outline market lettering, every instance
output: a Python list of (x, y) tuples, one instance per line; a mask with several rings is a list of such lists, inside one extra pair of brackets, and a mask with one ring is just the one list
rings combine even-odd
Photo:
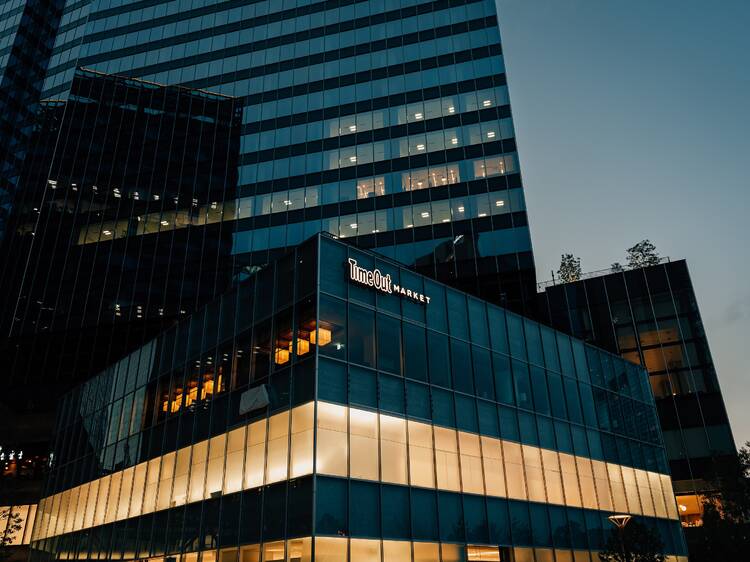
[(382, 292), (389, 294), (396, 294), (400, 296), (414, 300), (421, 303), (429, 304), (431, 298), (417, 291), (414, 291), (394, 283), (390, 274), (383, 274), (379, 269), (369, 270), (358, 265), (357, 259), (348, 258), (349, 272), (349, 277), (351, 281), (367, 286), (372, 287)]

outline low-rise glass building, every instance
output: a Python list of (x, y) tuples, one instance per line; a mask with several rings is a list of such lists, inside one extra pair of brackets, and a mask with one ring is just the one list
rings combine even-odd
[(325, 235), (318, 235), (65, 396), (58, 414), (52, 466), (45, 496), (40, 502), (32, 537), (32, 560), (129, 560), (250, 562), (263, 560), (378, 561), (585, 561), (604, 546), (611, 513), (630, 513), (657, 532), (672, 560), (685, 556), (685, 550), (654, 402), (645, 370), (614, 355), (417, 274), (381, 256), (354, 248)]

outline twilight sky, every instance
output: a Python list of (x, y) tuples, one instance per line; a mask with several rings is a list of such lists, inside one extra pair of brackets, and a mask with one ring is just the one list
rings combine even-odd
[(581, 257), (584, 272), (603, 269), (615, 261), (624, 261), (624, 249), (644, 238), (651, 238), (662, 255), (687, 260), (737, 444), (750, 440), (750, 223), (750, 2), (743, 0), (700, 1), (692, 0), (497, 0), (501, 31), (538, 276), (543, 281), (558, 267), (561, 253), (570, 251)]

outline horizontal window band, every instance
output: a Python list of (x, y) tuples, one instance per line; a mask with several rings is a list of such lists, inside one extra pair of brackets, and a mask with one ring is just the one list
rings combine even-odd
[[(92, 64), (156, 49), (208, 38), (226, 33), (251, 29), (293, 18), (329, 10), (332, 2), (321, 2), (272, 14), (234, 22), (201, 30), (110, 51), (97, 55), (86, 57), (86, 64)], [(376, 19), (370, 16), (277, 36), (242, 45), (243, 52), (256, 51), (340, 33), (346, 31), (368, 27), (378, 23), (397, 21), (405, 17), (401, 8), (380, 14)], [(83, 44), (93, 43), (94, 41), (112, 38), (114, 32), (118, 35), (141, 30), (150, 29), (172, 21), (178, 16), (180, 20), (196, 17), (191, 12), (182, 12), (175, 15), (139, 23), (107, 31), (100, 32), (85, 36)], [(427, 13), (465, 4), (477, 2), (481, 0), (437, 0), (437, 1), (419, 5), (424, 7), (419, 13)], [(222, 11), (227, 9), (226, 4), (218, 4), (210, 7), (222, 6)]]
[(250, 164), (305, 154), (350, 147), (379, 141), (403, 138), (413, 134), (439, 131), (444, 129), (508, 118), (510, 117), (510, 106), (504, 106), (497, 108), (487, 108), (454, 115), (409, 123), (405, 123), (382, 128), (336, 136), (318, 140), (271, 148), (249, 153), (243, 154), (240, 160), (240, 164)]
[[(44, 538), (122, 520), (183, 505), (187, 505), (306, 476), (310, 474), (465, 495), (610, 512), (624, 512), (647, 517), (675, 520), (679, 517), (669, 474), (632, 468), (586, 457), (413, 420), (400, 416), (319, 401), (314, 401), (242, 426), (43, 498), (39, 504), (40, 525), (33, 538)], [(120, 504), (100, 509), (102, 495), (109, 500), (113, 484)], [(127, 495), (120, 495), (122, 485), (128, 485)]]
[[(496, 26), (496, 17), (487, 17), (422, 32), (380, 41), (364, 43), (353, 46), (270, 63), (230, 73), (235, 75), (237, 79), (255, 78), (288, 70), (303, 68), (366, 54), (371, 54), (392, 48), (403, 47), (471, 31)], [(127, 70), (121, 72), (130, 76), (137, 77), (183, 68), (188, 64), (196, 65), (244, 55), (252, 52), (252, 44), (248, 44), (199, 54), (175, 60)], [(90, 66), (91, 62), (86, 58), (82, 58), (78, 66)]]
[[(497, 141), (423, 154), (394, 158), (366, 164), (362, 164), (307, 174), (258, 182), (239, 187), (238, 191), (244, 196), (262, 194), (302, 187), (320, 185), (333, 182), (373, 176), (393, 172), (402, 172), (427, 166), (451, 163), (480, 157), (511, 153), (516, 151), (515, 138), (501, 141)], [(520, 174), (508, 174), (508, 188), (521, 187)]]
[[(246, 123), (242, 127), (241, 134), (246, 135), (286, 127), (303, 124), (370, 111), (405, 105), (412, 103), (431, 100), (451, 95), (502, 86), (506, 85), (505, 74), (499, 74), (449, 84), (384, 96), (356, 102), (271, 118), (260, 121)], [(508, 116), (510, 116), (510, 110), (508, 105)]]
[[(488, 46), (469, 49), (454, 53), (427, 58), (359, 72), (287, 87), (255, 94), (244, 95), (244, 105), (252, 105), (346, 86), (378, 80), (451, 65), (458, 63), (501, 55), (502, 51), (499, 43)], [(253, 77), (251, 70), (226, 73), (220, 76), (186, 82), (182, 86), (199, 89), (208, 89), (213, 86)], [(293, 68), (281, 68), (278, 70), (290, 70)]]

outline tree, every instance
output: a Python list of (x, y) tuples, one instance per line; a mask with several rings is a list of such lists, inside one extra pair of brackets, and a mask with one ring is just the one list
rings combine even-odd
[(612, 272), (622, 272), (625, 270), (620, 262), (615, 262), (611, 264), (610, 268)]
[(599, 557), (602, 562), (664, 562), (666, 558), (664, 551), (664, 546), (658, 535), (649, 527), (635, 520), (631, 520), (622, 530), (613, 527), (609, 534), (603, 550), (599, 553)]
[(658, 264), (660, 260), (658, 253), (654, 244), (649, 239), (645, 239), (626, 250), (626, 255), (627, 263), (630, 268), (639, 268)]
[(750, 547), (750, 441), (739, 450), (736, 458), (728, 462), (716, 462), (716, 477), (711, 482), (715, 492), (704, 494), (702, 499), (703, 513), (701, 526), (691, 530), (687, 535), (691, 562), (722, 560), (745, 560)]
[(581, 264), (580, 259), (571, 254), (562, 254), (561, 259), (560, 266), (558, 270), (558, 275), (563, 282), (570, 282), (579, 280), (581, 277)]
[(23, 520), (19, 513), (12, 511), (12, 507), (0, 511), (0, 525), (4, 522), (6, 522), (4, 533), (0, 534), (0, 560), (4, 560), (9, 559), (12, 553), (9, 547), (16, 539), (16, 534), (23, 529)]

